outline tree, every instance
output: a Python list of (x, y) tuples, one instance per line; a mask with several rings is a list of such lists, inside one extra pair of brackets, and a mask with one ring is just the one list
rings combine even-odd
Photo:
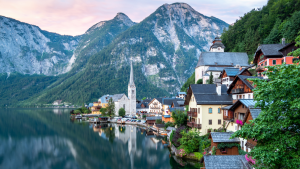
[(147, 97), (143, 97), (142, 100), (145, 100), (146, 98)]
[(211, 71), (210, 74), (209, 79), (207, 83), (208, 84), (213, 84), (213, 76)]
[(115, 113), (115, 104), (112, 98), (110, 98), (108, 102), (107, 111), (108, 116), (114, 115)]
[[(294, 51), (289, 53), (289, 54), (287, 55), (296, 57), (300, 56), (300, 48), (299, 48)], [(295, 46), (300, 47), (300, 32), (298, 33), (299, 35), (296, 39), (296, 43)]]
[(173, 144), (175, 147), (179, 147), (180, 145), (180, 140), (179, 140), (182, 136), (181, 132), (186, 130), (186, 127), (184, 126), (180, 126), (182, 127), (177, 128), (173, 136), (173, 139), (171, 140)]
[(189, 77), (185, 83), (183, 85), (180, 91), (182, 92), (186, 92), (188, 87), (189, 87), (190, 84), (195, 84), (195, 72), (190, 76), (192, 77)]
[(156, 119), (155, 122), (157, 124), (162, 124), (164, 122), (160, 119)]
[(180, 147), (184, 148), (185, 152), (188, 154), (199, 150), (199, 144), (201, 139), (200, 134), (201, 133), (195, 130), (191, 130), (187, 132), (185, 131), (187, 130), (182, 130), (181, 133), (181, 139), (180, 137), (179, 141), (181, 145)]
[(172, 118), (176, 121), (173, 123), (179, 127), (182, 126), (186, 126), (187, 124), (187, 113), (183, 111), (177, 110), (174, 112), (172, 112)]
[(197, 84), (203, 84), (203, 79), (199, 79), (197, 82)]
[(100, 111), (102, 115), (105, 115), (107, 111), (107, 109), (106, 108), (102, 108), (98, 111)]
[(125, 116), (126, 112), (124, 108), (120, 108), (118, 113), (120, 117), (121, 115), (122, 117)]
[[(253, 83), (258, 86), (253, 90), (255, 95), (254, 99), (257, 101), (256, 106), (261, 108), (261, 114), (249, 124), (245, 124), (242, 129), (234, 133), (231, 137), (241, 137), (247, 139), (252, 139), (257, 140), (257, 145), (249, 154), (254, 159), (256, 159), (255, 163), (255, 168), (299, 168), (300, 164), (300, 146), (299, 142), (300, 138), (300, 84), (299, 86), (300, 78), (300, 66), (296, 64), (289, 65), (281, 64), (283, 65), (269, 66), (266, 74), (268, 77), (268, 81), (263, 79), (253, 79)], [(300, 38), (298, 40), (299, 43)]]

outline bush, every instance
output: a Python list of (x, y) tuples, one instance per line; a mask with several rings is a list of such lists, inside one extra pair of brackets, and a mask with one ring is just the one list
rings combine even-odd
[(186, 113), (183, 111), (176, 110), (175, 112), (172, 112), (172, 118), (176, 121), (173, 123), (179, 127), (182, 126), (186, 126), (187, 124), (187, 120), (188, 116), (187, 118), (187, 113)]
[(201, 137), (199, 136), (200, 134), (201, 133), (195, 130), (191, 130), (188, 132), (185, 131), (187, 130), (182, 130), (181, 133), (182, 137), (179, 140), (181, 149), (182, 148), (184, 148), (185, 152), (188, 154), (199, 150), (199, 144)]
[(158, 124), (162, 124), (163, 123), (161, 119), (158, 119), (154, 121), (156, 122), (154, 123)]
[(172, 140), (173, 140), (175, 132), (174, 130), (173, 130), (170, 135), (170, 140), (172, 144), (174, 144)]
[(199, 79), (197, 82), (197, 84), (203, 84), (203, 79)]
[(176, 125), (171, 122), (167, 122), (165, 125), (165, 129), (168, 127), (174, 127)]
[(74, 111), (74, 114), (81, 114), (81, 111), (77, 109), (77, 110)]
[(196, 160), (200, 160), (203, 156), (203, 154), (198, 152), (194, 152), (194, 156), (198, 159)]
[(119, 112), (119, 116), (123, 116), (121, 117), (125, 116), (126, 112), (124, 108), (120, 108), (118, 114)]
[(105, 115), (107, 111), (107, 109), (105, 108), (101, 108), (100, 111), (102, 115)]
[(147, 116), (145, 115), (141, 116), (145, 119)]
[(213, 145), (212, 151), (212, 155), (216, 155), (216, 150), (218, 149), (214, 146)]

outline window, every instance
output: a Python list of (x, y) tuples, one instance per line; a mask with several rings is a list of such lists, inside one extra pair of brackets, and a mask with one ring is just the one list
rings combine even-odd
[(218, 119), (218, 124), (221, 125), (221, 119)]
[(276, 65), (276, 60), (274, 60), (272, 61), (273, 65)]
[(123, 108), (125, 109), (125, 104), (123, 104)]
[(263, 64), (266, 65), (267, 65), (267, 61)]
[(248, 95), (248, 99), (251, 99), (251, 95), (249, 93)]
[(225, 116), (228, 116), (228, 110), (225, 110)]
[(237, 114), (236, 112), (235, 115), (235, 119), (237, 115)]
[(209, 108), (209, 113), (212, 113), (212, 108)]
[(200, 108), (198, 108), (198, 114), (200, 114)]
[(244, 105), (242, 105), (242, 108), (244, 108)]
[(243, 95), (243, 99), (245, 99), (245, 95)]
[(209, 125), (212, 125), (212, 120), (209, 120)]
[(282, 65), (284, 63), (284, 59), (282, 59)]
[(132, 94), (134, 94), (134, 90), (132, 90)]
[(221, 109), (219, 107), (218, 109), (218, 113), (220, 114), (221, 113)]
[(239, 113), (239, 120), (244, 120), (245, 114), (246, 113)]

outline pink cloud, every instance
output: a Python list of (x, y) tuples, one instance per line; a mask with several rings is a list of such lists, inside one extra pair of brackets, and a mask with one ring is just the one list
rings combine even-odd
[[(79, 35), (84, 33), (89, 28), (97, 22), (112, 19), (118, 12), (122, 12), (129, 16), (133, 21), (138, 22), (142, 21), (143, 19), (147, 17), (159, 7), (165, 3), (174, 3), (174, 1), (168, 0), (161, 1), (157, 0), (145, 1), (147, 0), (76, 0), (0, 0), (0, 15), (16, 19), (20, 21), (39, 26), (41, 29), (61, 34), (72, 35)], [(245, 0), (241, 1), (229, 0), (217, 0), (213, 1), (207, 0), (186, 0), (185, 2), (192, 6), (196, 10), (201, 13), (208, 16), (214, 16), (228, 23), (232, 23), (245, 13), (256, 7), (261, 7), (267, 3), (267, 0), (257, 0), (249, 1)]]

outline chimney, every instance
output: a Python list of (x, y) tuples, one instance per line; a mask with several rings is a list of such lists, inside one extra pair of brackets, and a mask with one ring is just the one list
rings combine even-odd
[(217, 85), (216, 90), (216, 91), (219, 97), (220, 95), (221, 97), (221, 85)]
[(282, 45), (285, 45), (285, 38), (282, 38)]

